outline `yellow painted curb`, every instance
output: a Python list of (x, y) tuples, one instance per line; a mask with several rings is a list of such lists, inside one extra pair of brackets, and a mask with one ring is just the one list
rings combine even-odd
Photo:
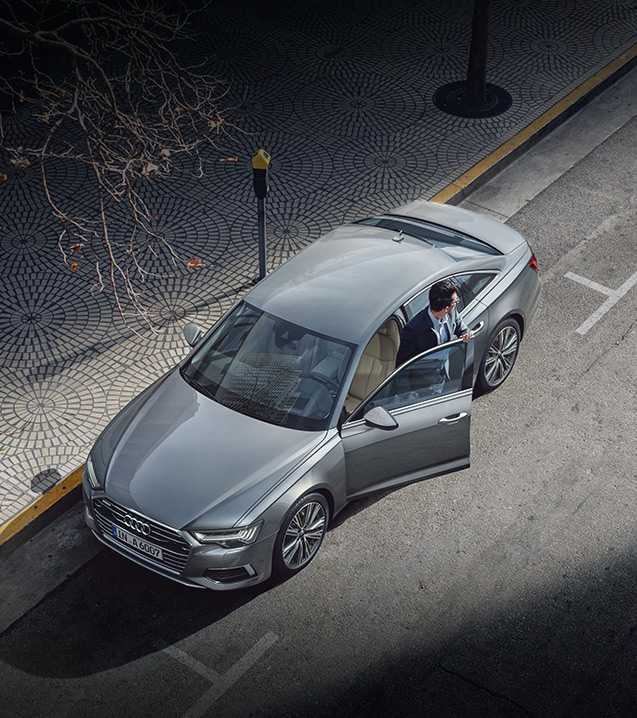
[(517, 150), (526, 142), (612, 75), (637, 56), (637, 43), (627, 51), (621, 54), (618, 58), (594, 75), (504, 144), (431, 198), (431, 202), (446, 203), (464, 193), (466, 189), (482, 175)]
[(49, 490), (38, 499), (24, 509), (15, 516), (0, 527), (0, 546), (17, 534), (26, 526), (41, 515), (58, 501), (68, 494), (75, 488), (80, 485), (84, 464), (61, 481), (57, 483)]

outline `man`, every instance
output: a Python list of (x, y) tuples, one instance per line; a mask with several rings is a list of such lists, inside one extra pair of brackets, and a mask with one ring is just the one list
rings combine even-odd
[(469, 341), (473, 335), (457, 313), (456, 308), (458, 301), (457, 287), (451, 280), (447, 279), (436, 283), (431, 288), (429, 294), (429, 306), (417, 314), (406, 324), (401, 333), (399, 348), (396, 361), (396, 367), (400, 366), (415, 356), (435, 346), (448, 342), (457, 337), (462, 337), (463, 341)]

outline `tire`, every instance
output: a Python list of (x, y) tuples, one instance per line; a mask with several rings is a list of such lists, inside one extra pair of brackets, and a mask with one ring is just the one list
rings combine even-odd
[(324, 496), (316, 492), (305, 495), (297, 500), (288, 511), (285, 516), (275, 543), (273, 557), (273, 572), (280, 577), (289, 577), (299, 572), (309, 564), (319, 550), (326, 532), (329, 519), (329, 506)]
[(518, 322), (509, 317), (498, 324), (489, 338), (486, 350), (481, 362), (478, 372), (478, 382), (481, 388), (486, 392), (492, 391), (500, 386), (504, 382), (511, 372), (515, 363), (518, 354), (521, 337), (521, 331)]

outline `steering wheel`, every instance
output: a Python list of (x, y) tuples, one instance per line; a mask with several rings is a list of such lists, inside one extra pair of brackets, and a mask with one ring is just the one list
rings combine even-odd
[(322, 382), (308, 378), (301, 381), (298, 388), (298, 398), (295, 407), (296, 412), (307, 418), (322, 419), (326, 418), (333, 404), (333, 395)]
[(337, 381), (334, 379), (318, 373), (310, 373), (308, 378), (316, 382), (321, 384), (325, 387), (334, 395), (338, 389), (339, 385)]

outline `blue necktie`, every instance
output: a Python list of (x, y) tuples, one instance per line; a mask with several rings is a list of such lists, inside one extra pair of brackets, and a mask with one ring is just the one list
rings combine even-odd
[(445, 329), (445, 333), (446, 337), (441, 343), (445, 343), (451, 340), (451, 335), (448, 322), (444, 321), (443, 325)]

